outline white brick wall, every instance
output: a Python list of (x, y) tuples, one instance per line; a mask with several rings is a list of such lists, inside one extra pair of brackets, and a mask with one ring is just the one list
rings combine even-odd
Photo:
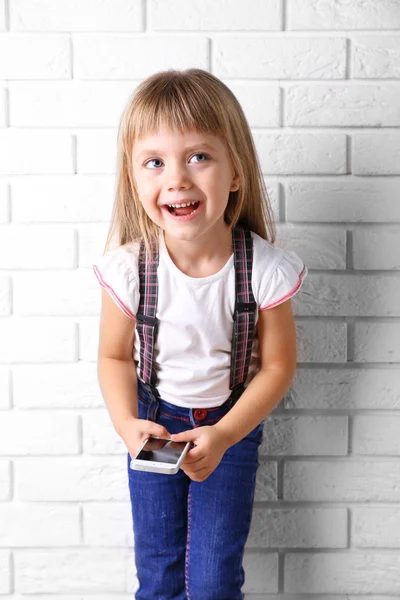
[(112, 203), (118, 120), (129, 94), (141, 80), (159, 69), (198, 67), (211, 71), (229, 86), (241, 102), (251, 126), (278, 225), (278, 243), (296, 250), (309, 267), (309, 276), (293, 303), (298, 335), (298, 368), (291, 388), (266, 423), (260, 458), (253, 521), (245, 557), (247, 598), (257, 600), (385, 600), (400, 597), (400, 341), (400, 2), (396, 0), (235, 0), (192, 2), (185, 0), (34, 0), (0, 0), (0, 597), (9, 600), (115, 600), (132, 598), (136, 586), (124, 444), (113, 430), (98, 387), (96, 369), (100, 292), (90, 267), (102, 252)]

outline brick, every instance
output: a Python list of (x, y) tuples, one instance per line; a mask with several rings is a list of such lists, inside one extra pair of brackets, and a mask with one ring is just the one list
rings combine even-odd
[(397, 270), (400, 263), (400, 250), (398, 242), (400, 234), (400, 227), (394, 226), (390, 227), (386, 225), (384, 228), (377, 226), (368, 227), (364, 226), (356, 227), (352, 233), (353, 263), (354, 268), (358, 270), (362, 269), (367, 270)]
[(398, 502), (400, 498), (400, 464), (392, 461), (376, 460), (348, 460), (346, 461), (315, 461), (311, 462), (301, 461), (287, 461), (284, 466), (284, 500), (289, 501), (324, 501), (333, 502), (337, 501), (378, 502)]
[(95, 0), (85, 0), (85, 2), (71, 2), (67, 0), (58, 0), (56, 8), (52, 0), (35, 0), (34, 4), (27, 3), (23, 0), (13, 0), (10, 4), (10, 16), (11, 30), (20, 31), (107, 31), (143, 31), (143, 7), (141, 2), (131, 2), (127, 0), (104, 0), (100, 3)]
[(5, 30), (6, 28), (6, 0), (0, 0), (0, 30)]
[(6, 546), (22, 548), (26, 547), (45, 546), (55, 547), (63, 544), (74, 546), (80, 544), (80, 529), (79, 506), (62, 506), (51, 504), (9, 504), (0, 505), (0, 546)]
[(277, 488), (278, 482), (277, 463), (271, 461), (265, 462), (260, 455), (259, 463), (260, 463), (257, 471), (255, 493), (255, 501), (277, 501)]
[(83, 520), (84, 544), (90, 546), (115, 547), (133, 547), (134, 539), (131, 509), (130, 503), (122, 503), (114, 502), (111, 504), (95, 502), (97, 503), (85, 502), (83, 505)]
[(316, 456), (321, 455), (347, 455), (347, 417), (309, 416), (281, 416), (267, 417), (264, 427), (263, 439), (259, 452), (265, 455), (283, 455), (287, 456), (306, 455)]
[(353, 524), (352, 531), (352, 541), (355, 547), (362, 548), (400, 548), (400, 513), (398, 507), (384, 507), (380, 508), (374, 507), (352, 507), (352, 520)]
[[(12, 492), (12, 484), (11, 475), (12, 477), (11, 468), (11, 464), (8, 460), (0, 459), (0, 501), (6, 501), (10, 500)], [(0, 567), (0, 590), (1, 588), (1, 576), (2, 570)]]
[(400, 382), (397, 370), (381, 368), (375, 369), (328, 368), (302, 369), (298, 368), (294, 376), (291, 386), (285, 398), (285, 409), (349, 410), (364, 409), (394, 410), (400, 408)]
[(79, 331), (79, 360), (86, 361), (97, 361), (98, 355), (99, 335), (100, 331), (99, 322), (99, 316), (91, 317), (80, 318), (78, 323)]
[[(352, 37), (352, 57), (351, 68), (353, 77), (358, 79), (367, 78), (365, 79), (393, 78), (395, 79), (400, 77), (400, 39), (398, 34), (392, 35), (384, 34), (386, 35), (369, 35)], [(400, 11), (399, 13), (399, 28), (400, 26)], [(380, 9), (384, 7), (381, 2)], [(378, 14), (382, 14), (380, 10)]]
[(346, 270), (346, 229), (335, 226), (320, 226), (307, 227), (284, 223), (277, 223), (277, 234), (276, 245), (285, 249), (292, 250), (299, 254), (309, 268), (315, 269), (332, 270)]
[[(94, 36), (75, 35), (73, 39), (74, 57), (74, 75), (79, 79), (120, 79), (145, 78), (157, 71), (173, 69), (199, 68), (207, 70), (209, 61), (209, 40), (205, 37), (181, 37), (173, 37), (151, 36), (146, 37), (122, 36)], [(146, 60), (138, 60), (138, 56), (145, 56)]]
[(400, 455), (400, 442), (398, 434), (400, 423), (400, 416), (376, 415), (372, 416), (368, 415), (356, 415), (353, 420), (353, 435), (352, 450), (355, 454), (366, 455)]
[(10, 123), (12, 127), (117, 127), (122, 112), (131, 95), (135, 88), (134, 81), (123, 82), (119, 81), (107, 82), (81, 82), (77, 80), (73, 82), (40, 82), (35, 83), (17, 82), (10, 84)]
[(306, 174), (341, 174), (346, 172), (346, 143), (344, 134), (326, 134), (290, 133), (274, 134), (257, 131), (253, 136), (263, 173), (271, 175)]
[(347, 358), (347, 323), (335, 322), (309, 321), (296, 322), (297, 362), (317, 363), (341, 363), (346, 362)]
[(150, 0), (149, 7), (149, 14), (152, 31), (174, 31), (178, 30), (189, 31), (222, 31), (281, 30), (281, 13), (280, 4), (273, 0), (250, 0), (245, 4), (239, 3), (234, 0), (225, 0), (219, 10), (215, 11), (215, 3), (211, 0), (205, 0), (201, 3), (190, 4), (190, 11), (185, 0), (174, 0), (172, 4), (167, 4), (161, 0)]
[(105, 455), (122, 454), (126, 456), (127, 449), (124, 443), (117, 433), (116, 433), (108, 412), (105, 408), (96, 412), (92, 410), (88, 413), (82, 415), (83, 447), (84, 454)]
[(336, 594), (340, 593), (351, 594), (400, 594), (400, 555), (369, 553), (352, 554), (346, 553), (337, 554), (331, 553), (290, 553), (285, 556), (285, 571), (284, 590), (288, 593), (331, 593)]
[(11, 278), (5, 275), (0, 275), (0, 317), (9, 316), (11, 315), (12, 309), (11, 282)]
[(73, 323), (61, 320), (57, 322), (52, 319), (22, 319), (16, 316), (9, 320), (0, 320), (0, 363), (13, 364), (13, 363), (70, 362), (76, 360), (76, 330)]
[(274, 553), (258, 553), (245, 551), (244, 556), (243, 564), (245, 572), (245, 582), (242, 591), (246, 593), (246, 597), (251, 593), (274, 593), (278, 591), (279, 564), (278, 559), (278, 554)]
[[(91, 364), (80, 361), (75, 363), (58, 365), (54, 364), (18, 365), (13, 367), (13, 397), (14, 405), (21, 409), (79, 409), (104, 407), (104, 403), (97, 378), (97, 366), (95, 362)], [(40, 390), (40, 394), (31, 394), (31, 389)]]
[(344, 79), (346, 70), (346, 40), (342, 38), (330, 38), (260, 37), (217, 37), (213, 46), (213, 72), (218, 77), (234, 78), (299, 79)]
[(353, 127), (368, 126), (372, 127), (395, 126), (400, 126), (400, 106), (398, 100), (400, 89), (400, 85), (386, 84), (375, 85), (369, 81), (369, 85), (360, 85), (347, 82), (346, 84), (324, 85), (294, 85), (287, 88), (285, 102), (286, 109), (284, 119), (285, 126), (296, 127), (340, 127), (344, 126)]
[(254, 507), (247, 547), (250, 548), (347, 548), (347, 509), (343, 508), (329, 509), (298, 509), (286, 508), (269, 509)]
[(400, 347), (399, 343), (400, 327), (400, 323), (379, 323), (365, 322), (361, 321), (354, 324), (354, 359), (358, 362), (400, 362)]
[(25, 223), (67, 223), (88, 222), (92, 224), (98, 222), (108, 222), (112, 205), (113, 187), (112, 177), (87, 177), (75, 176), (73, 177), (64, 177), (28, 178), (18, 178), (12, 181), (12, 205), (13, 221)]
[(115, 130), (111, 131), (105, 130), (99, 131), (87, 131), (77, 132), (76, 136), (77, 142), (77, 173), (92, 174), (115, 174), (117, 161), (117, 133)]
[(281, 217), (280, 201), (282, 194), (282, 187), (279, 183), (272, 181), (265, 177), (263, 179), (267, 189), (267, 193), (271, 207), (272, 211), (272, 216), (274, 220), (278, 221)]
[[(8, 125), (8, 121), (7, 102), (6, 100), (7, 96), (7, 92), (5, 87), (0, 86), (0, 128), (2, 128), (7, 127)], [(1, 129), (0, 130), (0, 134), (1, 133)]]
[(279, 127), (280, 121), (280, 90), (279, 86), (261, 81), (253, 81), (249, 80), (244, 83), (237, 82), (233, 80), (223, 80), (223, 82), (233, 93), (241, 105), (250, 127)]
[(70, 174), (74, 173), (72, 147), (72, 136), (68, 133), (63, 133), (43, 131), (38, 132), (17, 130), (11, 128), (0, 132), (0, 175), (23, 175), (46, 174)]
[(366, 133), (358, 133), (353, 135), (353, 148), (352, 171), (355, 175), (393, 175), (400, 174), (400, 133), (385, 131), (385, 133), (380, 132)]
[(382, 275), (354, 275), (349, 273), (344, 276), (339, 273), (326, 275), (318, 274), (309, 274), (302, 288), (293, 301), (297, 315), (339, 316), (380, 317), (395, 317), (400, 316), (400, 307), (397, 301), (400, 291), (400, 276)]
[(333, 0), (328, 3), (321, 0), (291, 0), (288, 4), (287, 19), (288, 29), (309, 30), (342, 29), (346, 30), (355, 29), (400, 29), (400, 7), (397, 0), (386, 0), (382, 2), (378, 0), (353, 0), (349, 2), (343, 2), (339, 0)]
[(103, 458), (83, 456), (78, 457), (67, 457), (25, 458), (16, 464), (16, 489), (19, 500), (26, 501), (60, 501), (64, 502), (79, 501), (128, 501), (126, 457), (112, 458)]
[(400, 192), (400, 180), (396, 178), (381, 178), (377, 179), (367, 178), (343, 177), (334, 179), (321, 179), (317, 181), (291, 181), (286, 184), (286, 198), (287, 208), (286, 217), (290, 221), (315, 223), (344, 222), (367, 223), (375, 223), (400, 222), (400, 204), (397, 200)]
[(0, 594), (7, 594), (12, 592), (11, 584), (12, 570), (11, 556), (9, 552), (0, 550)]
[(33, 456), (67, 454), (65, 455), (77, 454), (80, 450), (78, 425), (79, 417), (75, 415), (63, 414), (50, 414), (45, 412), (19, 411), (14, 410), (2, 413), (0, 423), (0, 455)]
[(9, 223), (10, 219), (10, 212), (9, 185), (5, 182), (0, 182), (0, 224), (4, 224)]
[[(92, 315), (97, 310), (100, 299), (98, 291), (98, 283), (90, 269), (84, 269), (62, 272), (53, 271), (30, 273), (14, 273), (14, 310), (17, 315), (34, 316), (63, 316)], [(28, 287), (30, 291), (29, 297), (25, 294)]]
[(11, 373), (9, 369), (0, 367), (0, 409), (6, 410), (11, 407)]
[(82, 548), (72, 550), (54, 549), (50, 551), (36, 550), (16, 550), (14, 554), (16, 579), (15, 590), (20, 594), (55, 593), (64, 593), (79, 594), (97, 592), (122, 592), (127, 591), (125, 586), (126, 568), (129, 554), (127, 550)]
[(0, 238), (0, 269), (31, 270), (29, 269), (42, 270), (56, 268), (61, 270), (74, 268), (77, 262), (76, 253), (77, 240), (73, 229), (62, 226), (18, 225), (11, 225), (2, 229), (2, 234)]
[(85, 224), (77, 226), (79, 237), (79, 246), (78, 267), (91, 268), (93, 263), (98, 257), (103, 255), (106, 239), (109, 227), (109, 223), (95, 224), (93, 225), (89, 224)]
[(28, 79), (71, 79), (71, 72), (70, 42), (68, 36), (34, 35), (24, 34), (24, 35), (8, 33), (0, 36), (0, 78), (9, 80)]

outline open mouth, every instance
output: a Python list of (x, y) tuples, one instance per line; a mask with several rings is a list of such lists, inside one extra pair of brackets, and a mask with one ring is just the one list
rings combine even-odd
[(179, 204), (181, 205), (165, 205), (170, 214), (177, 216), (189, 216), (195, 213), (197, 209), (201, 206), (199, 201), (194, 201), (194, 202)]

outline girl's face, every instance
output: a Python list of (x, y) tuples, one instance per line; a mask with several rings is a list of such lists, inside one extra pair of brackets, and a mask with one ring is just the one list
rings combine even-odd
[[(232, 168), (226, 147), (218, 136), (209, 133), (187, 132), (182, 134), (162, 128), (155, 134), (135, 141), (132, 154), (133, 173), (140, 201), (149, 218), (173, 238), (188, 241), (193, 240), (205, 234), (222, 234), (226, 228), (224, 221), (224, 213), (228, 202), (229, 192), (239, 189), (239, 180)], [(190, 206), (178, 206), (183, 204)]]

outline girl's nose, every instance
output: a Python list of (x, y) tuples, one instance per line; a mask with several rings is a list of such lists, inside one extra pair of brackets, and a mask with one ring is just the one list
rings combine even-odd
[(167, 184), (169, 189), (178, 189), (188, 186), (190, 182), (190, 178), (185, 168), (177, 165), (178, 166), (171, 167), (167, 175)]

